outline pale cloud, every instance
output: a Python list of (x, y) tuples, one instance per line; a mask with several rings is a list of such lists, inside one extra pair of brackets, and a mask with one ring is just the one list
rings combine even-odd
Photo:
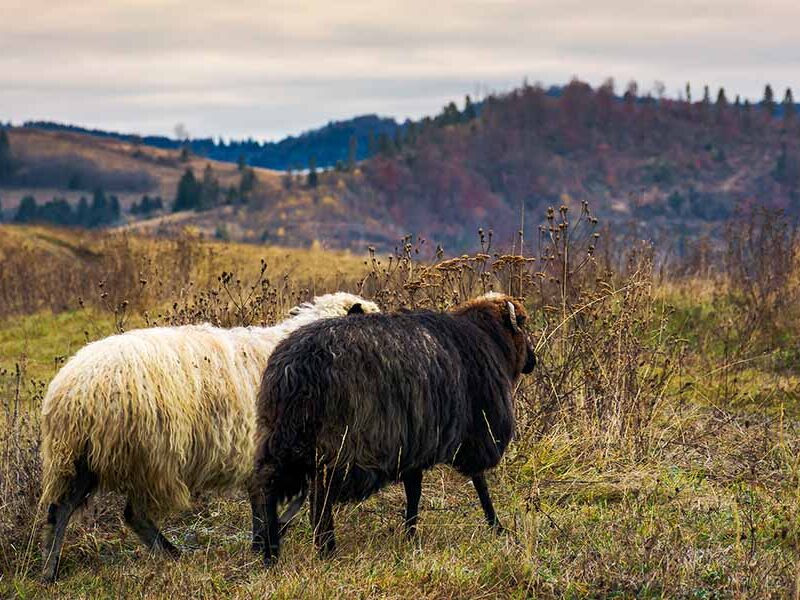
[(586, 2), (570, 0), (404, 1), (280, 1), (223, 3), (200, 0), (193, 2), (85, 0), (78, 3), (0, 0), (0, 120), (50, 119), (144, 133), (170, 133), (175, 123), (184, 122), (192, 134), (274, 138), (359, 113), (374, 112), (403, 118), (435, 113), (445, 102), (482, 90), (507, 90), (527, 79), (560, 84), (576, 76), (596, 84), (610, 76), (622, 84), (636, 78), (644, 90), (660, 79), (672, 94), (690, 80), (697, 91), (705, 84), (757, 99), (768, 80), (781, 92), (785, 86), (800, 87), (800, 45), (795, 30), (800, 12), (797, 2), (728, 0), (682, 1), (617, 0)]

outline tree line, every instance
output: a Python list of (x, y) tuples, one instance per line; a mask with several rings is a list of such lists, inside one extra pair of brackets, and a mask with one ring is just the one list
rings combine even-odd
[(57, 197), (40, 205), (34, 196), (30, 195), (23, 197), (13, 218), (14, 223), (47, 223), (65, 226), (75, 226), (87, 228), (94, 228), (114, 224), (120, 220), (121, 210), (118, 198), (114, 195), (107, 195), (99, 189), (93, 193), (91, 203), (83, 195), (75, 208), (64, 197)]
[(209, 210), (220, 205), (245, 204), (250, 200), (251, 196), (257, 185), (257, 179), (254, 169), (248, 166), (244, 161), (240, 159), (238, 167), (240, 174), (240, 180), (238, 186), (231, 185), (223, 189), (210, 164), (206, 165), (201, 178), (196, 177), (191, 167), (186, 169), (177, 184), (176, 195), (172, 207), (173, 212), (191, 210), (200, 211)]

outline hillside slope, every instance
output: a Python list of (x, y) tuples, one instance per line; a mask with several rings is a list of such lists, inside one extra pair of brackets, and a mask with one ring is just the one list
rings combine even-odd
[[(484, 101), (479, 113), (467, 104), (463, 111), (450, 104), (441, 115), (410, 125), (396, 141), (384, 138), (380, 153), (355, 165), (309, 174), (256, 170), (256, 183), (245, 201), (222, 201), (206, 210), (157, 215), (151, 219), (128, 218), (127, 228), (168, 235), (189, 226), (206, 235), (251, 242), (303, 246), (318, 242), (329, 247), (363, 249), (368, 245), (390, 249), (404, 234), (417, 233), (453, 253), (475, 248), (477, 228), (494, 229), (495, 247), (510, 248), (524, 216), (525, 239), (533, 243), (548, 206), (567, 206), (577, 210), (588, 200), (593, 211), (620, 234), (666, 238), (674, 251), (702, 235), (716, 236), (735, 211), (763, 204), (797, 214), (800, 201), (800, 121), (790, 109), (742, 104), (678, 101), (616, 96), (610, 87), (593, 88), (575, 80), (556, 95), (531, 85)], [(207, 161), (193, 157), (183, 164), (178, 153), (110, 139), (60, 133), (13, 130), (11, 142), (45, 157), (55, 142), (64, 143), (70, 152), (121, 175), (133, 187), (152, 186), (170, 200), (179, 176), (188, 165), (199, 175)], [(236, 185), (241, 175), (231, 164), (211, 163), (222, 185)]]
[(792, 114), (781, 117), (760, 106), (616, 97), (610, 88), (595, 89), (575, 81), (555, 96), (538, 87), (527, 87), (485, 101), (479, 116), (470, 116), (456, 110), (445, 118), (427, 119), (408, 130), (400, 144), (392, 144), (354, 169), (321, 173), (315, 186), (304, 176), (283, 176), (281, 185), (261, 195), (246, 207), (225, 207), (206, 214), (187, 214), (180, 220), (209, 228), (212, 221), (225, 221), (232, 237), (254, 241), (272, 240), (299, 245), (317, 239), (338, 247), (391, 246), (405, 233), (417, 233), (455, 253), (476, 247), (478, 227), (494, 229), (495, 248), (512, 246), (524, 209), (525, 239), (533, 243), (548, 206), (568, 206), (577, 212), (584, 201), (621, 235), (666, 239), (671, 250), (681, 251), (686, 243), (703, 235), (717, 236), (736, 210), (763, 204), (797, 214), (800, 195), (800, 125)]
[[(5, 210), (12, 212), (24, 195), (31, 195), (41, 202), (57, 197), (63, 197), (75, 204), (79, 197), (90, 195), (93, 189), (98, 188), (117, 195), (124, 209), (145, 195), (158, 196), (169, 202), (175, 197), (177, 185), (182, 174), (190, 167), (199, 178), (209, 164), (222, 187), (237, 186), (241, 176), (235, 164), (209, 160), (190, 154), (182, 158), (180, 150), (163, 149), (109, 137), (102, 137), (68, 131), (44, 130), (29, 128), (13, 128), (6, 131), (17, 167), (12, 178), (0, 187), (0, 199)], [(277, 173), (264, 169), (255, 169), (256, 177), (266, 184), (277, 181)]]
[(548, 206), (568, 205), (576, 209), (584, 199), (608, 222), (634, 225), (642, 234), (692, 238), (705, 233), (715, 233), (737, 208), (763, 204), (797, 213), (800, 194), (800, 125), (792, 114), (780, 119), (762, 107), (646, 99), (617, 99), (610, 88), (594, 89), (574, 81), (556, 98), (533, 86), (485, 101), (480, 117), (473, 122), (443, 127), (429, 126), (407, 145), (369, 161), (364, 167), (371, 188), (393, 218), (409, 229), (426, 233), (444, 232), (445, 241), (457, 246), (479, 226), (492, 227), (508, 242), (520, 223), (520, 208), (524, 206), (528, 223), (540, 224)]

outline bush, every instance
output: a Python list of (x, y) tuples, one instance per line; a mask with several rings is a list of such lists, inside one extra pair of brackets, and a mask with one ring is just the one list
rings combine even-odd
[(772, 339), (789, 324), (797, 323), (800, 295), (800, 283), (797, 279), (798, 267), (798, 232), (796, 223), (790, 220), (783, 211), (757, 207), (750, 215), (738, 213), (726, 228), (725, 272), (727, 279), (730, 302), (735, 306), (739, 316), (738, 321), (743, 342)]

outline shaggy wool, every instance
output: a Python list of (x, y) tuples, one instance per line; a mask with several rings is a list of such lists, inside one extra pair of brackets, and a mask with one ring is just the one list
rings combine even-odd
[(512, 390), (521, 373), (530, 373), (536, 361), (526, 335), (520, 328), (526, 317), (524, 306), (505, 295), (493, 294), (473, 300), (448, 313), (425, 311), (357, 316), (312, 324), (299, 330), (280, 343), (268, 362), (258, 399), (257, 480), (269, 493), (283, 500), (305, 492), (314, 471), (324, 466), (332, 481), (331, 497), (337, 501), (360, 500), (410, 472), (445, 462), (469, 477), (496, 466), (512, 437), (514, 425)]
[(192, 496), (198, 492), (246, 485), (252, 474), (254, 457), (255, 401), (261, 377), (273, 348), (288, 334), (319, 319), (346, 315), (353, 304), (360, 304), (364, 312), (379, 312), (376, 304), (343, 292), (318, 297), (291, 310), (291, 318), (275, 326), (222, 329), (207, 324), (134, 330), (88, 344), (69, 360), (52, 381), (44, 398), (42, 413), (43, 503), (57, 502), (75, 471), (75, 461), (85, 452), (90, 470), (99, 477), (99, 488), (121, 492), (155, 513), (189, 508)]

